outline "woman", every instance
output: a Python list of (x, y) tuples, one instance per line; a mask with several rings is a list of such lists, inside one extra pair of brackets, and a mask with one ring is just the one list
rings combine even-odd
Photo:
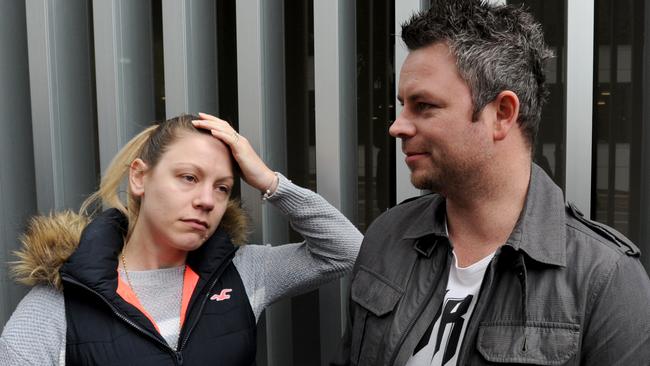
[[(150, 127), (131, 140), (114, 159), (103, 178), (99, 190), (82, 205), (82, 211), (100, 202), (110, 208), (87, 225), (87, 217), (68, 213), (34, 219), (22, 240), (24, 244), (15, 272), (23, 283), (36, 285), (21, 302), (4, 329), (0, 342), (0, 365), (62, 365), (66, 364), (155, 365), (190, 364), (251, 365), (255, 357), (255, 325), (263, 308), (280, 298), (306, 291), (346, 273), (354, 262), (362, 237), (351, 223), (317, 194), (294, 185), (282, 175), (271, 171), (261, 160), (244, 137), (236, 133), (229, 124), (212, 116), (201, 114), (202, 120), (192, 121), (192, 116), (180, 116)], [(230, 196), (238, 169), (245, 182), (262, 192), (263, 198), (280, 209), (306, 242), (273, 247), (256, 245), (234, 246), (243, 241), (246, 229), (244, 217)], [(119, 190), (125, 179), (127, 184), (127, 204), (120, 202)]]

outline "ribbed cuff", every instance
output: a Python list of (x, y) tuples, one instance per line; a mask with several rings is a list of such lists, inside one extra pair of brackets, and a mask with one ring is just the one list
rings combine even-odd
[(275, 192), (266, 199), (271, 202), (285, 214), (297, 211), (301, 206), (306, 196), (314, 193), (309, 190), (296, 185), (283, 175), (281, 173), (277, 173), (279, 178), (279, 182)]

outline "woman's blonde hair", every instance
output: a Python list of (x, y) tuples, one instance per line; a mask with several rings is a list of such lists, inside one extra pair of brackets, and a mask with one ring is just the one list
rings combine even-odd
[[(147, 128), (129, 141), (112, 160), (100, 182), (99, 189), (87, 198), (80, 207), (80, 215), (92, 216), (96, 210), (100, 209), (102, 204), (107, 207), (116, 208), (125, 215), (128, 221), (128, 231), (126, 237), (128, 241), (137, 220), (141, 203), (140, 198), (132, 193), (127, 181), (131, 164), (135, 159), (140, 158), (151, 168), (155, 167), (170, 145), (177, 140), (182, 132), (211, 134), (207, 130), (195, 128), (192, 123), (192, 119), (200, 119), (196, 116), (184, 114), (158, 123)], [(245, 218), (240, 211), (238, 202), (232, 199), (228, 202), (228, 207), (222, 219), (222, 224), (230, 225), (232, 220), (237, 221), (236, 226), (246, 226)], [(126, 187), (126, 202), (123, 202), (120, 196), (120, 187), (123, 182), (127, 182)], [(233, 242), (240, 244), (245, 240), (245, 233), (237, 237), (232, 237)], [(233, 157), (232, 161), (234, 174), (238, 172), (238, 167)]]

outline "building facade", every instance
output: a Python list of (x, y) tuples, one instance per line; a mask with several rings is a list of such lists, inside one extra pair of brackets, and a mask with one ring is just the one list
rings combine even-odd
[[(150, 122), (183, 113), (208, 112), (233, 122), (271, 167), (296, 182), (319, 192), (364, 231), (377, 215), (404, 199), (421, 193), (411, 186), (399, 146), (386, 132), (399, 110), (395, 87), (406, 52), (399, 39), (400, 24), (415, 11), (428, 7), (426, 0), (0, 0), (0, 217), (0, 324), (4, 324), (27, 290), (11, 282), (7, 267), (28, 217), (66, 208), (75, 209), (97, 186), (99, 177), (120, 147)], [(646, 254), (650, 250), (650, 36), (650, 5), (641, 0), (507, 0), (527, 6), (544, 26), (546, 39), (557, 55), (547, 66), (547, 79), (552, 93), (543, 114), (535, 158), (584, 212), (630, 236)], [(327, 365), (345, 325), (347, 280), (343, 278), (310, 293), (277, 303), (267, 310), (260, 323), (258, 361), (260, 365)], [(251, 242), (278, 244), (299, 240), (279, 214), (259, 200), (259, 193), (242, 184), (238, 192), (256, 227)], [(643, 264), (650, 270), (650, 255), (643, 255)]]

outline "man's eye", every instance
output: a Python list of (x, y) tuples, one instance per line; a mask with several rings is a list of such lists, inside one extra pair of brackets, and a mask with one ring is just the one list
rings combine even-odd
[(419, 111), (425, 111), (433, 107), (433, 105), (426, 103), (421, 103), (421, 102), (416, 104), (416, 109)]

